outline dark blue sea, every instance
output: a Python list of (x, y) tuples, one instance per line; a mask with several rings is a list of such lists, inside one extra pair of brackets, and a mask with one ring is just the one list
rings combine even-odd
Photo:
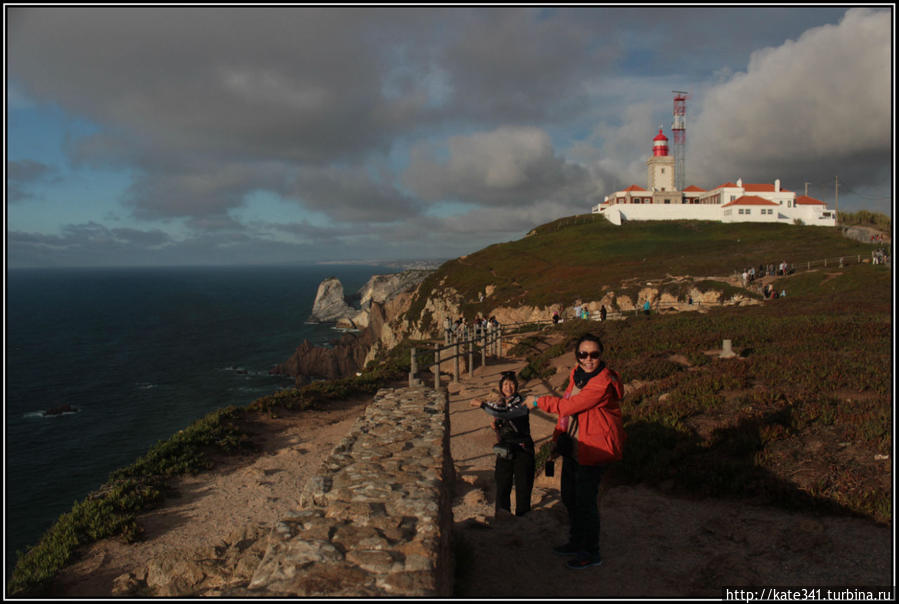
[[(267, 373), (275, 364), (285, 361), (304, 339), (321, 345), (341, 335), (327, 325), (306, 324), (319, 282), (328, 276), (339, 276), (347, 294), (355, 293), (373, 274), (394, 273), (400, 269), (368, 266), (327, 265), (299, 267), (9, 270), (6, 276), (5, 439), (5, 545), (7, 577), (15, 564), (16, 552), (35, 544), (60, 514), (105, 482), (111, 471), (133, 462), (153, 445), (212, 411), (232, 404), (243, 406), (264, 395), (292, 386), (292, 380)], [(79, 412), (47, 417), (42, 412), (68, 403)]]

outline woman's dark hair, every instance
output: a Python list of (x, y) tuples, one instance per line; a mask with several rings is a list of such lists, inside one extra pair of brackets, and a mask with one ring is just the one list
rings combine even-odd
[(581, 344), (586, 341), (590, 341), (596, 343), (598, 347), (600, 354), (603, 354), (604, 347), (602, 343), (598, 337), (594, 335), (589, 333), (584, 333), (578, 340), (574, 349), (576, 354), (580, 349)]
[(515, 391), (518, 392), (518, 382), (514, 371), (506, 371), (501, 373), (501, 377), (499, 383), (499, 391), (502, 392), (502, 388), (503, 382), (507, 381), (511, 381), (515, 387)]

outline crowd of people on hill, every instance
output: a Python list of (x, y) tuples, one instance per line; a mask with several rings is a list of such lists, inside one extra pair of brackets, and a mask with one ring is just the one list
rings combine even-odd
[(444, 325), (445, 339), (448, 342), (454, 338), (464, 338), (470, 329), (473, 330), (475, 336), (480, 337), (489, 332), (498, 329), (501, 325), (494, 315), (487, 319), (478, 314), (470, 326), (463, 315), (454, 321), (448, 316), (444, 320)]
[[(587, 305), (575, 305), (572, 310), (572, 318), (587, 320), (591, 319), (592, 316)], [(600, 321), (605, 321), (607, 317), (608, 312), (604, 304), (601, 305), (598, 313)], [(563, 321), (562, 316), (558, 310), (553, 310), (552, 319), (553, 324), (557, 324)]]
[(741, 275), (741, 280), (744, 287), (746, 287), (757, 279), (767, 276), (772, 277), (782, 277), (792, 275), (795, 271), (795, 266), (784, 261), (782, 262), (776, 265), (772, 263), (767, 265), (761, 264), (757, 267), (751, 267), (744, 269)]

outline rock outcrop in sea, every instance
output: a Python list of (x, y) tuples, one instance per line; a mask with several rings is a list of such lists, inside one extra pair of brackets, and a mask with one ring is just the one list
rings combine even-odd
[(339, 279), (335, 277), (329, 277), (321, 282), (317, 291), (309, 321), (323, 323), (332, 322), (352, 316), (356, 311), (346, 303), (343, 286)]
[(319, 322), (334, 322), (338, 327), (358, 330), (354, 333), (346, 333), (326, 347), (313, 346), (305, 340), (287, 361), (275, 366), (270, 373), (294, 376), (298, 382), (305, 382), (311, 379), (335, 379), (350, 375), (362, 369), (383, 345), (389, 348), (396, 344), (397, 339), (389, 324), (407, 309), (412, 294), (421, 282), (433, 271), (427, 270), (410, 270), (390, 275), (375, 275), (361, 288), (358, 294), (361, 300), (360, 308), (354, 308), (347, 303), (342, 284), (337, 278), (327, 278), (320, 284), (309, 320)]

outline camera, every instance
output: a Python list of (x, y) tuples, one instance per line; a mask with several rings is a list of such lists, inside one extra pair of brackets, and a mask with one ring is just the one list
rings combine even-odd
[(502, 459), (506, 459), (509, 460), (513, 458), (512, 446), (502, 443), (494, 445), (493, 450), (496, 455)]
[(554, 467), (555, 465), (554, 460), (546, 460), (544, 467), (545, 472), (545, 476), (550, 477), (554, 477)]

